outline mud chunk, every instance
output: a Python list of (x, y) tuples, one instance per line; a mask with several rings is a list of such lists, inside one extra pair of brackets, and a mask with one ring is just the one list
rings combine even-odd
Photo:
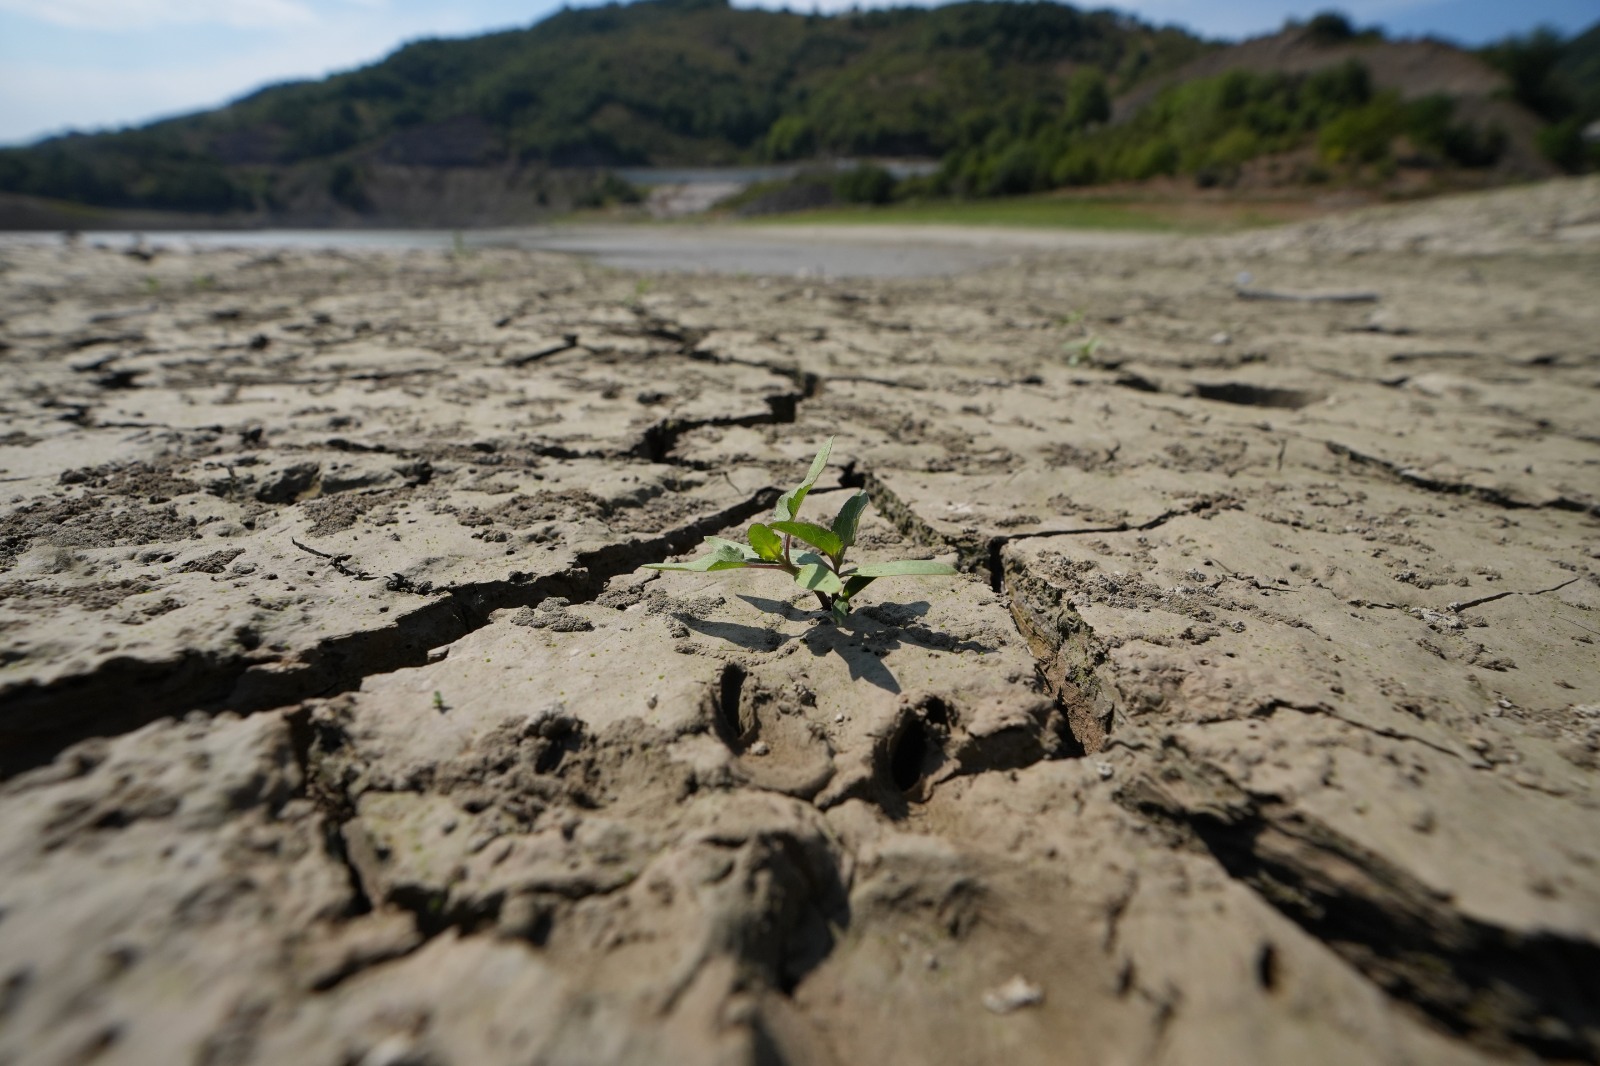
[(281, 504), (293, 502), (310, 489), (316, 482), (320, 473), (320, 467), (317, 463), (306, 462), (292, 464), (262, 475), (255, 492), (256, 499), (267, 504)]
[(536, 607), (523, 607), (510, 618), (512, 624), (534, 628), (549, 629), (555, 632), (586, 632), (596, 628), (589, 620), (570, 611), (570, 601), (561, 597), (549, 597)]

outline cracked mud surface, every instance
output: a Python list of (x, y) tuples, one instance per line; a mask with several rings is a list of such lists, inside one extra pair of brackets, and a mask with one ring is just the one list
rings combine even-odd
[[(0, 247), (0, 989), (0, 1063), (1479, 1062), (1600, 1059), (1600, 182), (1588, 180), (1223, 239), (1141, 243), (942, 280), (843, 282), (624, 275), (541, 254), (204, 251), (141, 260), (95, 248)], [(964, 576), (878, 582), (840, 629), (774, 576), (636, 572), (763, 514), (830, 433), (840, 437), (808, 514), (828, 516), (856, 486), (872, 495), (858, 556), (950, 559)]]

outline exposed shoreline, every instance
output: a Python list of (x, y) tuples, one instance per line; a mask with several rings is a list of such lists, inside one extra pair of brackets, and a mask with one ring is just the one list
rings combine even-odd
[[(0, 1060), (57, 1061), (94, 1047), (109, 1061), (598, 1062), (1049, 1063), (1366, 1061), (1451, 1064), (1600, 1056), (1600, 420), (1600, 180), (1587, 178), (1215, 238), (966, 229), (562, 227), (528, 245), (337, 248), (240, 243), (131, 253), (124, 239), (0, 238), (0, 1020)], [(857, 558), (943, 558), (962, 576), (879, 581), (842, 629), (773, 573), (658, 574), (636, 570), (758, 521), (828, 435), (839, 443), (805, 514), (825, 522), (855, 490), (872, 497)], [(847, 266), (914, 266), (927, 276), (844, 277)], [(619, 270), (624, 257), (723, 274)], [(771, 263), (747, 278), (731, 257), (754, 250)], [(796, 277), (826, 253), (844, 266)]]

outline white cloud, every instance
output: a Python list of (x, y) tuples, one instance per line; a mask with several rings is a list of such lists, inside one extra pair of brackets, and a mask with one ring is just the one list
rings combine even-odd
[(140, 29), (179, 24), (208, 24), (247, 28), (268, 28), (305, 26), (317, 22), (316, 14), (301, 0), (135, 0), (0, 0), (0, 10), (77, 29), (117, 30)]

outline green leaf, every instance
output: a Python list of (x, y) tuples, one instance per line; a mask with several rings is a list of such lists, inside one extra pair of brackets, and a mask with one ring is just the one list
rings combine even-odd
[(836, 558), (843, 550), (843, 546), (838, 536), (830, 530), (814, 523), (799, 521), (774, 521), (770, 527), (779, 532), (788, 534), (817, 548), (828, 555)]
[(713, 549), (709, 554), (685, 563), (665, 563), (645, 564), (642, 568), (667, 571), (709, 572), (742, 568), (759, 558), (754, 551), (747, 546), (721, 538), (708, 537), (705, 544)]
[(843, 546), (847, 548), (855, 543), (860, 519), (868, 504), (868, 498), (864, 492), (858, 492), (845, 502), (832, 524), (832, 532), (836, 535)]
[(769, 527), (761, 523), (753, 523), (748, 530), (748, 538), (753, 549), (760, 558), (767, 561), (779, 561), (782, 557), (782, 539)]
[(861, 565), (845, 576), (849, 578), (863, 577), (874, 578), (896, 576), (945, 576), (957, 574), (957, 570), (948, 564), (930, 560), (904, 560), (891, 562)]
[(797, 487), (783, 494), (780, 498), (774, 512), (774, 517), (779, 520), (792, 520), (797, 517), (803, 500), (815, 484), (826, 467), (828, 458), (835, 438), (831, 436), (824, 443), (814, 459), (804, 481)]
[(862, 590), (873, 582), (876, 578), (868, 576), (865, 577), (853, 574), (844, 582), (843, 597), (847, 599), (853, 597)]
[(836, 596), (843, 592), (843, 584), (839, 578), (825, 563), (813, 562), (800, 567), (799, 571), (795, 576), (795, 583), (801, 587), (813, 591), (817, 591)]
[(712, 553), (687, 563), (667, 563), (645, 564), (640, 568), (667, 571), (709, 572), (743, 568), (750, 564), (743, 559), (733, 560)]
[(753, 561), (759, 559), (759, 555), (751, 547), (739, 542), (713, 536), (705, 537), (704, 543), (715, 551), (729, 553), (745, 560)]
[(837, 624), (843, 625), (847, 619), (850, 608), (847, 600), (843, 598), (838, 598), (833, 601), (830, 608), (833, 618)]

